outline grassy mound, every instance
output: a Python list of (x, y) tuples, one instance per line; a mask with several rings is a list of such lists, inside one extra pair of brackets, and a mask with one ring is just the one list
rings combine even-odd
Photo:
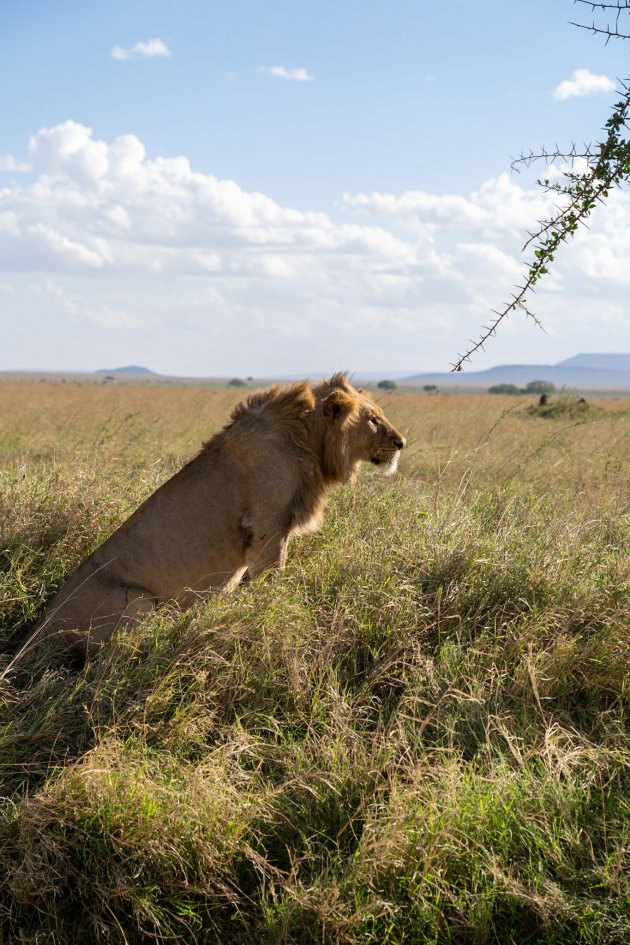
[(583, 421), (600, 417), (604, 411), (597, 405), (590, 403), (583, 398), (566, 395), (551, 396), (547, 403), (531, 405), (527, 408), (527, 416), (538, 417), (546, 419), (558, 419)]
[[(46, 443), (35, 442), (33, 458), (20, 428), (0, 470), (0, 562), (0, 941), (75, 943), (324, 943), (624, 943), (630, 940), (628, 709), (630, 526), (626, 473), (629, 442), (622, 408), (602, 411), (601, 422), (550, 430), (547, 423), (525, 425), (490, 398), (400, 396), (387, 408), (411, 441), (401, 472), (392, 482), (366, 472), (357, 485), (334, 494), (322, 533), (294, 542), (287, 571), (182, 613), (167, 608), (117, 639), (92, 665), (77, 671), (56, 641), (46, 640), (16, 658), (21, 632), (65, 574), (184, 457), (175, 450), (155, 465), (155, 451), (191, 412), (197, 393), (112, 390), (84, 396), (72, 429), (99, 431), (98, 466), (91, 437), (59, 439), (53, 464)], [(48, 393), (52, 428), (66, 424), (69, 392)], [(123, 437), (111, 419), (135, 396), (138, 422)], [(223, 422), (226, 406), (219, 393), (210, 428)], [(208, 437), (207, 418), (197, 438)]]

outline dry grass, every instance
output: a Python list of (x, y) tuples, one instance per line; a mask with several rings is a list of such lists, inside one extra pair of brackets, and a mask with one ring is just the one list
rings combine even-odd
[(410, 441), (398, 479), (386, 482), (366, 471), (357, 486), (334, 494), (322, 533), (293, 543), (288, 570), (182, 613), (167, 609), (118, 639), (95, 663), (79, 672), (53, 640), (15, 659), (22, 633), (68, 571), (226, 419), (239, 391), (17, 384), (1, 386), (0, 434), (0, 942), (119, 943), (145, 942), (316, 943), (624, 943), (630, 939), (628, 708), (630, 551), (630, 404), (604, 400), (586, 413), (535, 416), (529, 399), (396, 393), (380, 400)]

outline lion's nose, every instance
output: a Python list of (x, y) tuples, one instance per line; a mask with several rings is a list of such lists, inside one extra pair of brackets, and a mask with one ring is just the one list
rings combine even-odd
[(393, 438), (393, 443), (395, 447), (399, 450), (402, 450), (405, 445), (406, 445), (406, 441), (404, 437), (399, 437), (401, 438)]

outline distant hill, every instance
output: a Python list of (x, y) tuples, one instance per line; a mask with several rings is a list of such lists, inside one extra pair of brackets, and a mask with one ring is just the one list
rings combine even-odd
[(111, 369), (100, 369), (94, 373), (103, 374), (117, 374), (134, 375), (157, 376), (157, 373), (148, 368), (136, 365), (131, 365)]
[(575, 389), (591, 389), (598, 388), (616, 390), (630, 388), (630, 354), (626, 353), (580, 354), (554, 365), (544, 364), (516, 364), (500, 365), (483, 371), (456, 373), (445, 372), (421, 374), (405, 377), (401, 381), (418, 385), (430, 383), (446, 388), (463, 387), (485, 388), (500, 383), (510, 383), (523, 387), (529, 382), (535, 380), (544, 380), (552, 382), (558, 387), (564, 386)]
[(625, 371), (630, 373), (630, 354), (626, 353), (581, 353), (559, 363), (558, 366), (562, 366), (574, 368), (602, 368), (608, 370)]

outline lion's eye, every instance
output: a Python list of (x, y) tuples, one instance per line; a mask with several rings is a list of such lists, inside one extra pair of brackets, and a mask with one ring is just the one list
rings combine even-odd
[(379, 421), (375, 418), (370, 418), (368, 421), (369, 424), (372, 425), (373, 429), (377, 430), (380, 426)]

